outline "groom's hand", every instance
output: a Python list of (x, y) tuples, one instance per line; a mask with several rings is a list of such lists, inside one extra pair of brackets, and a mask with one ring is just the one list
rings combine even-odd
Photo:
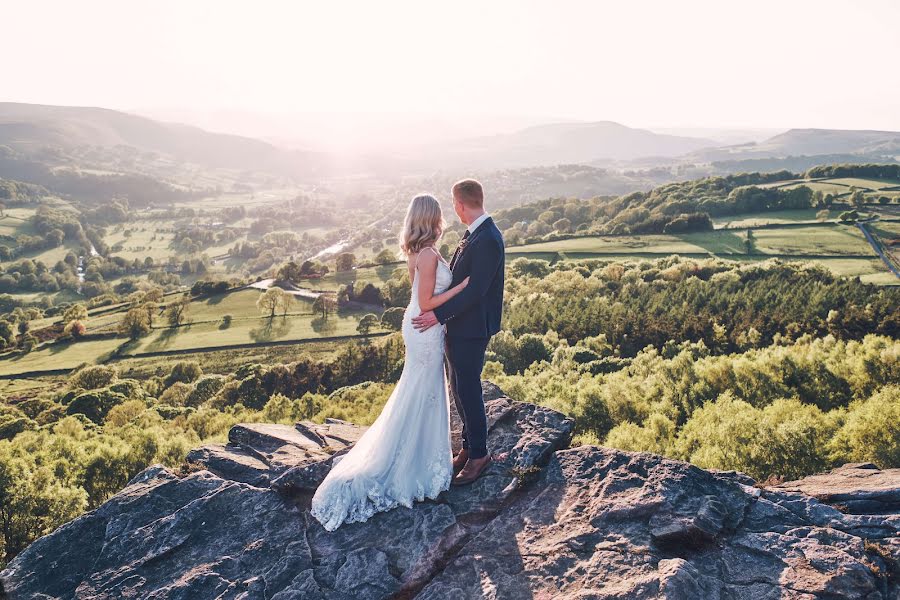
[(435, 325), (438, 324), (438, 320), (433, 311), (427, 311), (412, 319), (412, 322), (416, 330), (423, 332)]

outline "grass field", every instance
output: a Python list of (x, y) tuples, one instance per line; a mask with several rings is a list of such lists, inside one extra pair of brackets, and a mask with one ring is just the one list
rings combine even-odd
[(384, 266), (359, 268), (351, 271), (330, 273), (320, 279), (304, 281), (301, 286), (312, 290), (335, 291), (340, 287), (352, 283), (356, 286), (363, 286), (368, 283), (381, 285), (391, 278), (393, 272), (398, 268), (405, 269), (405, 264), (398, 263)]
[[(762, 225), (777, 224), (818, 223), (817, 215), (819, 209), (799, 209), (793, 210), (774, 211), (763, 213), (752, 213), (714, 217), (713, 221), (715, 228), (734, 228), (757, 227)], [(829, 209), (828, 220), (837, 218), (842, 211)]]
[(813, 192), (820, 191), (824, 194), (842, 195), (850, 193), (850, 188), (846, 186), (828, 181), (808, 181), (802, 180), (795, 183), (775, 186), (785, 190), (792, 189), (802, 186), (809, 187)]
[(19, 355), (13, 358), (0, 358), (0, 374), (5, 375), (35, 371), (73, 368), (83, 363), (94, 363), (101, 357), (110, 353), (122, 344), (124, 340), (117, 338), (92, 340), (56, 346), (43, 347), (25, 355)]
[(827, 180), (830, 182), (850, 187), (856, 187), (861, 189), (878, 190), (893, 187), (900, 186), (900, 181), (890, 180), (884, 180), (865, 178), (837, 178)]
[(248, 364), (257, 363), (270, 365), (295, 361), (302, 355), (309, 355), (319, 359), (326, 359), (334, 355), (336, 350), (346, 343), (342, 341), (306, 341), (297, 344), (221, 350), (209, 352), (180, 354), (174, 358), (168, 355), (155, 357), (125, 358), (114, 362), (122, 377), (136, 377), (141, 378), (171, 370), (173, 360), (198, 362), (205, 373), (217, 373), (224, 374), (233, 373), (238, 367)]
[[(42, 370), (71, 368), (85, 362), (93, 363), (121, 346), (120, 353), (132, 356), (150, 352), (185, 351), (195, 348), (224, 347), (245, 344), (292, 341), (304, 342), (321, 338), (358, 335), (357, 326), (360, 318), (369, 311), (343, 310), (324, 319), (312, 313), (312, 301), (296, 297), (294, 305), (286, 317), (278, 316), (271, 320), (261, 316), (256, 303), (262, 292), (256, 289), (244, 289), (202, 300), (193, 301), (186, 314), (187, 324), (174, 328), (166, 327), (163, 315), (156, 316), (156, 326), (149, 335), (132, 342), (120, 337), (101, 340), (90, 340), (66, 345), (41, 347), (27, 355), (13, 358), (0, 358), (0, 375)], [(86, 323), (88, 334), (114, 333), (127, 307), (123, 304), (118, 310), (107, 312), (102, 308), (91, 311)], [(57, 318), (48, 318), (32, 323), (34, 329), (51, 325)], [(227, 327), (221, 318), (231, 314), (232, 320)], [(179, 297), (173, 294), (167, 300)]]
[(35, 210), (28, 208), (16, 208), (8, 208), (4, 210), (4, 216), (0, 218), (0, 235), (15, 237), (22, 234), (34, 235), (34, 230), (31, 224), (30, 217), (35, 214)]
[[(598, 253), (603, 254), (677, 253), (684, 254), (708, 253), (720, 255), (745, 254), (745, 233), (739, 230), (720, 230), (711, 232), (702, 232), (677, 235), (611, 236), (583, 237), (511, 247), (507, 251), (509, 255), (543, 254), (560, 252), (582, 254)], [(765, 229), (754, 230), (756, 252), (768, 254), (786, 254), (790, 255), (819, 254), (846, 255), (851, 254), (872, 254), (871, 249), (857, 227), (847, 225), (829, 226), (810, 226), (808, 227)]]
[(313, 339), (321, 337), (356, 335), (358, 322), (363, 313), (354, 312), (328, 316), (327, 320), (309, 314), (299, 315), (278, 316), (273, 319), (256, 317), (246, 318), (235, 318), (227, 327), (221, 320), (198, 322), (195, 317), (194, 322), (180, 327), (155, 329), (148, 335), (128, 345), (124, 353), (131, 355), (153, 352), (279, 341)]

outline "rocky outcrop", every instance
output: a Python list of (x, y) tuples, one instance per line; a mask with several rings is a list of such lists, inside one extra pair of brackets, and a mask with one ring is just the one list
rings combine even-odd
[[(900, 489), (900, 470), (879, 470), (869, 465), (852, 465), (829, 473), (764, 489), (740, 473), (707, 471), (659, 456), (588, 446), (567, 449), (573, 423), (556, 411), (510, 400), (488, 383), (489, 445), (497, 460), (473, 486), (450, 489), (437, 499), (376, 515), (366, 523), (348, 524), (329, 534), (308, 513), (310, 497), (336, 455), (347, 450), (365, 429), (341, 421), (299, 425), (243, 424), (232, 429), (228, 444), (207, 446), (191, 453), (190, 459), (202, 469), (181, 477), (158, 465), (145, 470), (105, 504), (32, 544), (0, 574), (8, 598), (231, 598), (283, 600), (305, 598), (373, 599), (380, 598), (675, 598), (682, 599), (851, 598), (900, 599), (900, 514), (894, 502)], [(454, 436), (458, 444), (458, 420), (454, 418)]]

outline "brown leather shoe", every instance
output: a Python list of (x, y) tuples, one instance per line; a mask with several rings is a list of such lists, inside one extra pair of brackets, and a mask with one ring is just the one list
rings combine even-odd
[(468, 460), (468, 449), (464, 448), (453, 458), (453, 476), (457, 475), (464, 467)]
[(482, 458), (470, 458), (461, 472), (452, 479), (451, 485), (466, 485), (475, 481), (491, 463), (492, 459), (490, 453)]

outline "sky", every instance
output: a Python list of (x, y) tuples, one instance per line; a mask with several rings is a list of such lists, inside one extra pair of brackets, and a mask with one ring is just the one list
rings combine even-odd
[(532, 120), (610, 120), (641, 127), (828, 128), (900, 129), (900, 79), (895, 72), (900, 50), (900, 3), (895, 0), (611, 1), (560, 0), (355, 1), (97, 0), (1, 0), (4, 25), (0, 43), (3, 77), (0, 100), (192, 114), (349, 115), (437, 116), (451, 122), (496, 118), (508, 123)]

